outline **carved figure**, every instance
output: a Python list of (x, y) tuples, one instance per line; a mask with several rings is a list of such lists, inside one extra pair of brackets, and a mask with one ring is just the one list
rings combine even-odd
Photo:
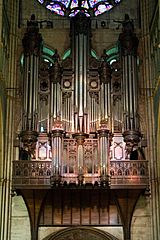
[(22, 38), (22, 42), (24, 49), (25, 56), (26, 55), (32, 54), (39, 55), (42, 45), (42, 37), (40, 33), (39, 34), (38, 21), (35, 20), (35, 16), (33, 13), (31, 16), (31, 20), (29, 21), (27, 21), (27, 32), (25, 34), (23, 40)]
[(123, 28), (122, 29), (123, 32), (119, 35), (120, 50), (121, 50), (122, 55), (127, 55), (131, 54), (132, 55), (136, 55), (138, 46), (138, 38), (137, 38), (135, 33), (134, 32), (134, 27), (133, 20), (130, 19), (128, 14), (125, 14), (125, 20), (123, 21), (116, 21), (121, 23)]

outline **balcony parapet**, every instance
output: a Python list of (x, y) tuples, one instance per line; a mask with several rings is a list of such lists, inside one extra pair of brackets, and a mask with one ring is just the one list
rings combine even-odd
[[(13, 188), (18, 189), (26, 188), (27, 189), (36, 188), (48, 189), (52, 187), (51, 181), (53, 174), (52, 165), (52, 161), (22, 160), (13, 161)], [(110, 183), (109, 187), (112, 189), (129, 188), (146, 188), (148, 185), (148, 160), (111, 160), (109, 168), (110, 176)], [(83, 171), (83, 184), (80, 186), (87, 187), (102, 187), (101, 182), (100, 167), (92, 165), (92, 169), (87, 172), (87, 170)], [(75, 187), (79, 185), (78, 181), (79, 177), (78, 170), (77, 168), (73, 169), (73, 173), (66, 173), (66, 168), (70, 168), (70, 166), (62, 166), (61, 169), (60, 176), (59, 187), (70, 187), (74, 186)]]

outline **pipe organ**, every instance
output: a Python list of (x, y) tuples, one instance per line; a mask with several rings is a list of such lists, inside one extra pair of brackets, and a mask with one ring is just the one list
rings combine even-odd
[[(117, 163), (113, 163), (120, 160), (129, 161), (131, 153), (135, 146), (137, 151), (141, 139), (141, 135), (139, 127), (137, 85), (137, 54), (138, 40), (134, 32), (133, 23), (127, 17), (123, 23), (123, 31), (119, 37), (120, 61), (118, 60), (111, 65), (107, 61), (107, 56), (104, 51), (101, 58), (97, 59), (91, 56), (91, 20), (81, 12), (71, 19), (71, 28), (70, 32), (71, 40), (71, 55), (62, 61), (56, 49), (52, 57), (53, 64), (45, 63), (41, 57), (42, 38), (38, 31), (37, 23), (35, 19), (31, 19), (28, 23), (27, 31), (23, 39), (24, 53), (24, 78), (23, 82), (24, 86), (22, 125), (22, 130), (20, 135), (21, 149), (20, 160), (28, 160), (24, 153), (25, 150), (29, 156), (33, 166), (35, 157), (37, 161), (45, 160), (49, 162), (39, 163), (44, 173), (47, 165), (48, 167), (47, 173), (50, 177), (50, 185), (54, 185), (75, 183), (81, 185), (88, 183), (106, 186), (110, 186), (110, 180), (115, 174), (122, 175), (122, 170), (116, 170)], [(133, 160), (145, 160), (142, 156)]]

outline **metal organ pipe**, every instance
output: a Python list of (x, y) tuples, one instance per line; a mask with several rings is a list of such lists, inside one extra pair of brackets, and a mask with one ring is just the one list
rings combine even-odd
[(88, 60), (88, 52), (89, 54), (88, 48), (89, 44), (88, 40), (89, 42), (89, 37), (85, 36), (83, 49), (84, 51), (84, 57), (83, 72), (84, 72), (83, 76), (84, 92), (84, 113), (87, 114), (87, 98), (88, 100), (87, 95), (87, 76)]
[[(78, 76), (79, 64), (79, 53), (78, 49), (79, 45), (78, 37), (76, 37), (75, 44), (74, 43), (75, 51), (75, 55), (73, 59), (72, 58), (73, 62), (75, 57), (75, 61), (74, 66), (75, 70), (74, 85), (74, 101), (75, 109), (78, 110), (79, 100), (78, 102), (79, 98), (78, 94), (79, 86), (78, 82), (79, 80)], [(73, 50), (72, 53), (74, 50), (73, 48)]]
[(72, 130), (72, 106), (71, 102), (72, 103), (71, 101), (72, 97), (72, 93), (70, 92), (65, 92), (67, 93), (63, 93), (63, 102), (64, 100), (63, 107), (63, 115), (65, 127), (65, 131), (67, 132), (71, 132)]
[(58, 103), (57, 99), (58, 101), (57, 96), (57, 83), (54, 83), (52, 85), (53, 89), (52, 93), (53, 91), (53, 96), (51, 96), (51, 101), (53, 101), (53, 109), (51, 110), (52, 112), (52, 116), (51, 114), (52, 118), (52, 122), (53, 120), (52, 125), (54, 121), (57, 117), (57, 101)]
[[(38, 121), (38, 110), (37, 112), (38, 108), (38, 94), (35, 94), (35, 97), (33, 97), (33, 109), (35, 120), (33, 122), (33, 128), (36, 129), (37, 129)], [(34, 72), (34, 79), (37, 78), (38, 74), (38, 69), (40, 68), (36, 67), (39, 65), (39, 60), (40, 59), (36, 58), (34, 60), (34, 67), (35, 65), (34, 69), (35, 67)], [(34, 85), (33, 91), (34, 93), (37, 92), (39, 84), (39, 83), (37, 80)]]
[[(75, 96), (79, 98), (78, 105), (78, 111), (79, 117), (83, 117), (84, 111), (84, 103), (83, 105), (84, 97), (84, 83), (83, 79), (84, 80), (83, 63), (83, 52), (84, 54), (83, 48), (83, 44), (84, 38), (82, 34), (80, 34), (77, 36), (79, 41), (77, 42), (79, 43), (78, 46), (75, 47), (78, 48), (79, 51), (78, 52), (79, 61), (78, 68), (78, 76), (75, 77), (78, 79), (78, 96)], [(79, 130), (82, 131), (82, 130), (83, 129)]]
[(100, 114), (102, 119), (106, 118), (103, 116), (105, 116), (104, 111), (105, 107), (104, 94), (104, 84), (101, 84), (100, 95), (100, 101), (101, 105), (100, 103), (101, 110), (101, 114)]
[[(133, 105), (135, 116), (134, 114), (135, 124), (135, 128), (139, 129), (139, 119), (137, 118), (137, 114), (136, 109), (138, 96), (137, 92), (138, 94), (137, 88), (138, 90), (138, 81), (135, 81), (135, 84), (133, 84), (133, 94), (134, 92), (133, 97)], [(133, 63), (134, 61), (133, 68), (133, 79), (138, 79), (137, 72), (137, 58), (134, 58), (134, 56), (132, 57), (133, 59)]]
[(34, 97), (33, 94), (33, 83), (34, 85), (33, 78), (33, 73), (34, 69), (33, 60), (33, 55), (32, 55), (30, 56), (29, 57), (29, 68), (30, 66), (29, 71), (29, 80), (28, 78), (29, 82), (29, 93), (28, 91), (29, 95), (29, 97), (28, 101), (29, 99), (27, 110), (28, 108), (28, 129), (31, 130), (32, 130), (32, 123), (34, 116), (34, 114), (32, 110), (33, 98)]
[(55, 83), (51, 82), (50, 93), (50, 130), (52, 127), (53, 122), (52, 124), (53, 121), (51, 116), (53, 116), (54, 103), (53, 98), (54, 100), (54, 84)]
[(106, 84), (104, 84), (104, 90), (105, 88), (104, 93), (105, 91), (104, 98), (105, 103), (104, 114), (104, 119), (108, 119), (108, 128), (111, 129), (111, 105), (110, 107), (111, 103), (111, 86), (110, 81)]

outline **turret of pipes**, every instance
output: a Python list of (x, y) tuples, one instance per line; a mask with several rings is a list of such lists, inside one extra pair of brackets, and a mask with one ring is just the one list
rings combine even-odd
[(88, 125), (87, 92), (87, 80), (88, 62), (90, 47), (89, 48), (90, 34), (90, 18), (88, 18), (81, 12), (71, 19), (71, 26), (72, 48), (72, 66), (74, 74), (73, 79), (74, 77), (74, 100), (73, 98), (74, 104), (74, 132), (73, 136), (77, 141), (77, 148), (78, 170), (78, 181), (81, 185), (83, 180), (82, 174), (83, 176), (83, 163), (84, 159), (83, 152), (83, 145), (84, 141), (88, 136)]
[(90, 47), (89, 48), (90, 34), (90, 18), (86, 17), (83, 13), (78, 13), (71, 21), (72, 46), (72, 65), (74, 72), (74, 120), (75, 118), (74, 127), (74, 132), (76, 133), (80, 132), (81, 133), (88, 133), (88, 128), (87, 130), (88, 122), (87, 101), (87, 78), (88, 62)]
[(132, 150), (133, 146), (138, 144), (140, 140), (141, 135), (139, 131), (138, 105), (138, 101), (137, 96), (138, 89), (137, 62), (137, 57), (138, 39), (135, 33), (134, 34), (134, 29), (133, 20), (132, 22), (127, 14), (126, 13), (125, 18), (125, 19), (122, 23), (123, 28), (121, 33), (119, 37), (120, 48), (121, 58), (123, 70), (122, 89), (123, 103), (123, 109), (124, 117), (123, 115), (124, 125), (124, 130), (123, 134), (125, 143), (126, 141), (126, 146)]
[(53, 58), (54, 63), (53, 64), (49, 70), (50, 78), (50, 129), (51, 131), (54, 124), (54, 121), (61, 120), (62, 116), (61, 115), (61, 101), (62, 101), (60, 85), (61, 85), (61, 76), (62, 70), (59, 62), (60, 58), (58, 53), (56, 49), (55, 52), (52, 58)]
[(23, 91), (23, 95), (24, 93), (23, 102), (23, 108), (22, 125), (21, 140), (23, 144), (23, 149), (27, 150), (31, 156), (33, 159), (34, 157), (34, 151), (38, 135), (37, 131), (38, 127), (38, 106), (37, 108), (38, 102), (38, 72), (39, 60), (41, 51), (42, 43), (42, 38), (40, 33), (39, 32), (38, 23), (35, 19), (34, 13), (31, 17), (30, 21), (27, 22), (27, 30), (22, 41), (24, 50), (24, 68)]
[(111, 70), (104, 53), (104, 57), (102, 54), (102, 62), (99, 71), (101, 85), (100, 92), (100, 103), (101, 109), (100, 113), (101, 117), (100, 123), (100, 127), (98, 130), (99, 142), (100, 162), (100, 166), (101, 182), (104, 186), (109, 184), (109, 157), (110, 149), (109, 151), (110, 143), (110, 139), (111, 133), (110, 135), (111, 125)]
[(64, 130), (63, 127), (61, 116), (61, 101), (62, 101), (60, 85), (61, 83), (61, 67), (59, 61), (59, 55), (56, 49), (54, 56), (53, 54), (53, 59), (54, 63), (52, 67), (51, 67), (49, 71), (50, 77), (50, 136), (51, 140), (52, 156), (52, 169), (53, 175), (51, 178), (51, 184), (58, 184), (60, 180), (62, 163), (61, 157), (62, 159), (62, 138)]

